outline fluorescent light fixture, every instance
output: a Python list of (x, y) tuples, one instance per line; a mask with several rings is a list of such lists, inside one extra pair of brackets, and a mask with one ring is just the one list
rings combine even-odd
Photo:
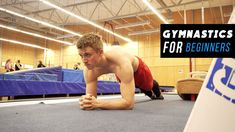
[(235, 24), (235, 8), (233, 8), (233, 13), (232, 11), (231, 16), (228, 22), (228, 24)]
[(60, 7), (51, 3), (46, 0), (39, 0), (41, 1), (45, 4), (52, 7), (57, 9), (65, 13), (78, 19), (91, 25), (96, 27), (109, 33), (128, 42), (132, 42), (132, 40), (129, 40), (131, 39), (125, 37), (113, 32), (113, 31), (107, 29), (102, 27), (103, 26), (101, 26), (97, 24), (82, 17), (75, 14)]
[(152, 29), (150, 30), (145, 30), (132, 32), (128, 33), (129, 36), (140, 35), (145, 34), (149, 34), (161, 31), (158, 29)]
[(155, 13), (164, 23), (165, 24), (169, 24), (165, 18), (151, 5), (148, 1), (149, 0), (142, 0), (144, 3), (145, 4), (149, 7), (147, 8), (150, 8), (154, 14)]
[(22, 42), (14, 40), (2, 38), (0, 36), (0, 41), (10, 42), (11, 43), (18, 44), (30, 47), (41, 49), (46, 50), (50, 50), (47, 48), (45, 48), (34, 44)]
[(174, 21), (174, 19), (172, 18), (166, 19), (168, 21), (166, 22), (173, 23)]
[(68, 34), (64, 34), (66, 35), (57, 36), (57, 39), (61, 39), (74, 37), (76, 35)]
[(132, 23), (124, 24), (115, 26), (115, 29), (119, 29), (131, 27), (139, 26), (143, 26), (151, 23), (149, 22), (151, 21), (146, 20), (148, 21), (143, 21)]
[(83, 35), (80, 34), (69, 30), (59, 27), (58, 27), (54, 25), (41, 21), (35, 19), (30, 17), (25, 16), (21, 14), (8, 10), (0, 7), (0, 11), (1, 11), (14, 15), (28, 20), (41, 24), (49, 27), (54, 28), (61, 31), (66, 32), (71, 34), (76, 35), (80, 37)]
[(231, 13), (225, 13), (224, 12), (223, 17), (230, 17), (231, 15)]
[(68, 45), (72, 45), (74, 44), (69, 42), (58, 40), (53, 38), (47, 37), (42, 35), (29, 32), (21, 30), (11, 27), (0, 24), (0, 28), (4, 28), (10, 30), (22, 33), (33, 36), (41, 38), (46, 39), (60, 43), (62, 43)]

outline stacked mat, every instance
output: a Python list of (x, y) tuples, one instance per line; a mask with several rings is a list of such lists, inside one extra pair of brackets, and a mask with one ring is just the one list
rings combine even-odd
[[(18, 72), (14, 72), (3, 74), (0, 75), (0, 96), (11, 96), (32, 95), (38, 95), (61, 94), (84, 94), (86, 85), (83, 76), (83, 71), (80, 70), (62, 69), (62, 67), (54, 67), (50, 68), (40, 68), (32, 70), (22, 71)], [(102, 81), (98, 81), (97, 88), (97, 93), (99, 94), (120, 93), (119, 85), (120, 84), (116, 82)]]

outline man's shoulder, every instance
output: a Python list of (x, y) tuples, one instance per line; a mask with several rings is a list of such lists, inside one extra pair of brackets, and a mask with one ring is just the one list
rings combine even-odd
[(116, 52), (125, 51), (125, 49), (123, 47), (119, 46), (112, 46), (108, 48), (107, 47), (107, 51), (111, 51)]
[(117, 46), (118, 47), (115, 46), (105, 51), (105, 56), (109, 59), (119, 60), (128, 58), (128, 56), (131, 56), (126, 50), (121, 47)]

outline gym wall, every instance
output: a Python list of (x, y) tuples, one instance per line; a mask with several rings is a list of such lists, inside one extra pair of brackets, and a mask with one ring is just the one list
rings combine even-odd
[[(56, 66), (60, 65), (66, 68), (73, 68), (74, 64), (81, 61), (77, 51), (76, 46), (66, 46), (50, 41), (15, 32), (10, 31), (8, 30), (0, 29), (0, 36), (6, 38), (19, 40), (24, 42), (33, 43), (46, 47), (52, 50), (45, 53), (44, 50), (27, 47), (19, 45), (11, 44), (4, 42), (0, 42), (0, 46), (1, 50), (0, 57), (1, 64), (10, 58), (15, 62), (16, 60), (20, 59), (22, 64), (33, 65), (35, 68), (39, 60), (41, 60), (48, 66)], [(160, 85), (171, 86), (175, 86), (177, 80), (182, 79), (189, 77), (189, 58), (179, 58), (175, 59), (169, 58), (160, 58), (160, 40), (159, 33), (154, 33), (150, 35), (145, 35), (133, 36), (129, 37), (136, 42), (135, 46), (131, 47), (134, 48), (132, 53), (137, 55), (143, 59), (150, 68), (153, 74), (154, 78), (159, 81)], [(229, 16), (225, 16), (221, 18), (220, 7), (205, 9), (205, 18), (204, 24), (216, 24), (227, 23)], [(102, 31), (96, 29), (89, 26), (83, 25), (85, 26), (68, 26), (69, 29), (83, 33), (88, 32), (99, 32), (104, 38), (110, 42), (112, 42), (114, 38), (110, 35), (106, 34)], [(198, 58), (193, 60), (193, 71), (207, 71), (212, 60), (211, 58)], [(201, 10), (186, 10), (187, 18), (186, 24), (199, 24), (203, 23), (202, 21)], [(184, 11), (180, 11), (178, 12), (174, 12), (172, 15), (174, 19), (173, 23), (184, 23)], [(232, 6), (223, 6), (222, 9), (224, 14), (232, 11)], [(0, 72), (5, 72), (3, 65), (0, 69)], [(124, 30), (120, 30), (123, 34), (128, 34)], [(157, 17), (153, 15), (150, 15), (146, 18)], [(152, 23), (160, 26), (158, 21)], [(125, 46), (120, 39), (121, 46)], [(130, 19), (127, 21), (131, 21), (131, 17)], [(138, 28), (144, 28), (143, 26)], [(146, 17), (144, 15), (143, 19)], [(131, 48), (130, 46), (128, 47), (126, 48)]]

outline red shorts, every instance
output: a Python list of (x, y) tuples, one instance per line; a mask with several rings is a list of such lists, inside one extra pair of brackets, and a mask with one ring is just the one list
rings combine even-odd
[[(148, 91), (152, 90), (153, 84), (153, 78), (150, 70), (146, 64), (138, 57), (137, 57), (139, 61), (139, 65), (137, 70), (134, 74), (135, 85), (136, 87), (146, 91)], [(116, 76), (118, 81), (120, 82), (120, 79)]]
[(152, 90), (153, 84), (153, 78), (150, 70), (146, 64), (138, 57), (137, 57), (139, 61), (139, 65), (137, 70), (134, 74), (134, 78), (136, 87), (137, 87), (144, 90), (148, 91)]

